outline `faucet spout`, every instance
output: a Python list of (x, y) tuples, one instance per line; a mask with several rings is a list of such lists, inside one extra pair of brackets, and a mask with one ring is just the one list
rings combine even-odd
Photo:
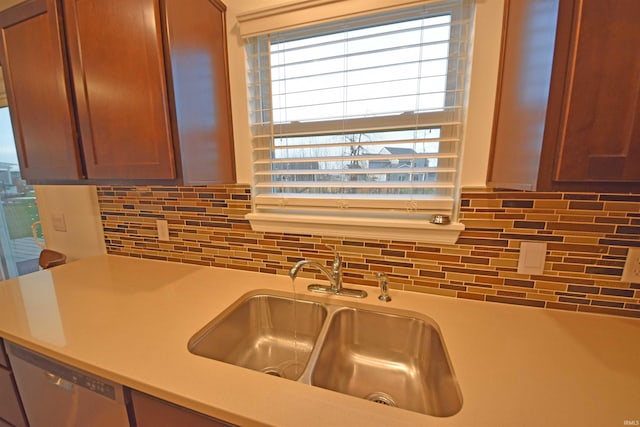
[(328, 270), (325, 266), (316, 261), (311, 261), (307, 259), (303, 259), (302, 261), (298, 261), (289, 271), (289, 277), (295, 280), (298, 275), (298, 271), (304, 266), (306, 265), (317, 268), (321, 273), (325, 275), (332, 287), (335, 286), (336, 279), (333, 273)]
[(318, 262), (304, 259), (298, 262), (289, 270), (289, 275), (294, 281), (300, 270), (303, 266), (310, 266), (315, 268), (321, 272), (330, 282), (330, 286), (316, 284), (312, 284), (307, 287), (309, 291), (335, 295), (348, 296), (359, 298), (364, 298), (368, 294), (363, 290), (342, 288), (342, 258), (336, 251), (331, 270)]
[(305, 259), (301, 260), (303, 261), (298, 261), (289, 272), (289, 277), (294, 280), (298, 275), (298, 271), (304, 266), (306, 265), (317, 268), (321, 273), (325, 275), (331, 285), (331, 290), (335, 293), (339, 293), (342, 288), (342, 269), (340, 268), (336, 269), (335, 261), (333, 267), (333, 271), (329, 271), (329, 269), (323, 265), (318, 262)]

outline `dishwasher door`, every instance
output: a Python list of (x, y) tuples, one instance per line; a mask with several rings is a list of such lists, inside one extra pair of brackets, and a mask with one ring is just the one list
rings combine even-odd
[(30, 427), (129, 427), (130, 423), (122, 386), (56, 361), (11, 343), (5, 343), (14, 375)]

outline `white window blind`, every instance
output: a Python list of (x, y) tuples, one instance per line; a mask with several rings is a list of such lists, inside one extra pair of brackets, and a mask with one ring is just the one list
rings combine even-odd
[(389, 218), (427, 218), (434, 214), (453, 215), (458, 195), (458, 174), (467, 80), (467, 56), (470, 49), (471, 4), (468, 0), (434, 2), (421, 6), (248, 38), (246, 45), (249, 73), (249, 104), (253, 138), (254, 212)]

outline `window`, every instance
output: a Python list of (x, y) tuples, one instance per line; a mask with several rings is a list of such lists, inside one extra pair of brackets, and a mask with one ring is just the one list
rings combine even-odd
[[(322, 233), (363, 236), (360, 226), (367, 224), (381, 227), (426, 224), (434, 213), (454, 216), (458, 193), (458, 169), (465, 104), (467, 72), (466, 60), (470, 42), (470, 6), (465, 0), (431, 3), (427, 5), (255, 36), (247, 39), (246, 49), (249, 71), (249, 101), (253, 138), (254, 212), (250, 217), (255, 228), (265, 227), (266, 221), (280, 222), (281, 231), (291, 231), (294, 223), (302, 226), (294, 231), (312, 232), (309, 222), (342, 227), (334, 232), (324, 227)], [(380, 236), (378, 230), (364, 237)], [(408, 234), (415, 239), (413, 228)]]

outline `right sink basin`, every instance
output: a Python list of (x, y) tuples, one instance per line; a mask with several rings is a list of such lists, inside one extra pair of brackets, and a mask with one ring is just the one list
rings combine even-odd
[(312, 385), (363, 398), (379, 403), (402, 408), (435, 416), (449, 416), (458, 412), (462, 405), (462, 396), (448, 358), (440, 333), (434, 324), (418, 318), (348, 308), (337, 310), (332, 316), (310, 378)]

